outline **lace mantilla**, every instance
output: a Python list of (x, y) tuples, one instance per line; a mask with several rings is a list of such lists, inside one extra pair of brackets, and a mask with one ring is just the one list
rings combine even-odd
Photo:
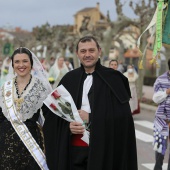
[[(24, 100), (21, 106), (20, 112), (18, 112), (18, 114), (20, 118), (23, 122), (27, 120), (28, 119), (32, 118), (33, 115), (42, 107), (43, 103), (43, 102), (47, 96), (48, 95), (48, 91), (43, 84), (38, 78), (35, 78), (33, 77), (31, 82), (24, 93), (23, 93), (22, 97)], [(2, 109), (4, 115), (9, 121), (9, 117), (7, 111), (7, 110), (4, 103), (4, 96), (2, 88), (0, 92), (0, 106)], [(17, 97), (16, 88), (14, 84), (13, 87), (14, 90), (13, 93), (13, 100), (17, 99)]]

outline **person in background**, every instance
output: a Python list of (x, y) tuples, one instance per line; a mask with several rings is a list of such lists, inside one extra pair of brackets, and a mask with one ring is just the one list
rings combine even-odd
[(138, 100), (137, 93), (136, 82), (138, 78), (138, 75), (135, 70), (133, 65), (128, 65), (127, 67), (127, 71), (124, 73), (123, 73), (128, 79), (131, 93), (130, 106), (132, 114), (133, 114), (134, 111), (138, 109)]
[(109, 68), (113, 68), (111, 69), (117, 70), (118, 66), (118, 61), (113, 59), (113, 61), (112, 59), (109, 63)]
[(65, 59), (65, 63), (69, 71), (73, 70), (73, 67), (69, 60), (70, 59)]
[(43, 67), (46, 72), (48, 73), (50, 68), (50, 64), (48, 63), (47, 59), (43, 58), (41, 61)]
[(101, 49), (96, 39), (92, 36), (86, 36), (79, 39), (76, 48), (76, 53), (81, 63), (80, 67), (69, 72), (63, 77), (59, 84), (61, 84), (65, 87), (72, 97), (78, 110), (80, 117), (88, 126), (90, 134), (90, 142), (88, 146), (81, 138), (85, 129), (81, 122), (72, 122), (70, 123), (59, 117), (50, 111), (47, 114), (43, 128), (46, 148), (47, 162), (50, 170), (127, 170), (137, 170), (137, 163), (136, 142), (134, 124), (129, 104), (130, 94), (129, 84), (127, 78), (119, 72), (101, 65), (99, 57), (101, 54)]
[(46, 162), (45, 154), (44, 141), (41, 128), (38, 122), (40, 117), (40, 110), (46, 97), (52, 90), (51, 86), (49, 83), (43, 68), (40, 62), (36, 56), (31, 51), (24, 47), (20, 47), (13, 52), (11, 59), (12, 61), (9, 67), (9, 71), (7, 76), (7, 80), (2, 87), (0, 91), (0, 169), (3, 170), (38, 170), (42, 169), (44, 170), (48, 170)]
[[(168, 66), (169, 70), (164, 73), (157, 78), (154, 84), (154, 90), (153, 101), (159, 105), (155, 114), (154, 125), (154, 141), (155, 159), (155, 163), (154, 170), (162, 170), (163, 162), (166, 150), (167, 150), (169, 138), (169, 131), (170, 115), (170, 111), (169, 113), (170, 107), (170, 63), (170, 58), (168, 61)], [(170, 170), (170, 153), (169, 156), (168, 166), (167, 170)]]
[(56, 58), (52, 56), (51, 58), (50, 56), (50, 59), (49, 63), (50, 67), (53, 65), (56, 59)]
[(0, 87), (4, 84), (7, 79), (8, 69), (9, 71), (9, 65), (11, 61), (11, 58), (10, 57), (6, 57), (3, 61), (1, 70), (0, 83)]
[(124, 66), (122, 61), (120, 60), (118, 63), (118, 68), (116, 69), (122, 73), (126, 72), (125, 71), (125, 66)]
[(49, 79), (51, 78), (55, 79), (54, 80), (53, 88), (56, 88), (58, 84), (64, 75), (69, 71), (64, 61), (64, 57), (63, 56), (59, 56), (56, 60), (51, 68), (50, 67), (49, 74)]

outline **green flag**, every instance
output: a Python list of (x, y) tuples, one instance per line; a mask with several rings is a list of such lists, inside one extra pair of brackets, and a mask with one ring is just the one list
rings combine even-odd
[(163, 28), (162, 43), (166, 44), (166, 45), (170, 46), (170, 0), (168, 0), (168, 3), (165, 9), (164, 10), (164, 15)]
[(3, 48), (3, 54), (7, 56), (11, 56), (14, 50), (14, 48), (12, 44), (10, 43), (6, 43)]

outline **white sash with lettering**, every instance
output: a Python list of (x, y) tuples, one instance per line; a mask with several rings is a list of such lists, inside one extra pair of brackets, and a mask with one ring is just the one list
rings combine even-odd
[(32, 136), (32, 135), (29, 131), (27, 127), (20, 119), (17, 114), (17, 113), (13, 100), (13, 80), (9, 81), (7, 81), (4, 85), (4, 95), (6, 107), (10, 118), (10, 121), (13, 127), (20, 138), (31, 154), (42, 170), (48, 170), (48, 169), (45, 156), (43, 152)]

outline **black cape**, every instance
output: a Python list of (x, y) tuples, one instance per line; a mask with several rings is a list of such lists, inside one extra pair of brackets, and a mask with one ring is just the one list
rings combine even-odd
[[(127, 78), (121, 73), (112, 69), (104, 67), (98, 61), (93, 77), (94, 100), (91, 116), (90, 138), (89, 153), (88, 170), (137, 170), (137, 163), (136, 142), (135, 135), (134, 124), (129, 104), (129, 100), (131, 96), (130, 92), (129, 85)], [(51, 112), (44, 106), (47, 114), (44, 126), (44, 131), (46, 151), (47, 161), (50, 170), (71, 170), (70, 165), (70, 138), (71, 134), (69, 128), (69, 123), (59, 117), (55, 115)], [(72, 97), (78, 109), (80, 109), (81, 105), (79, 94), (82, 81), (81, 81), (84, 73), (84, 69), (85, 68), (81, 67), (66, 74), (63, 78), (60, 83), (68, 90)]]

